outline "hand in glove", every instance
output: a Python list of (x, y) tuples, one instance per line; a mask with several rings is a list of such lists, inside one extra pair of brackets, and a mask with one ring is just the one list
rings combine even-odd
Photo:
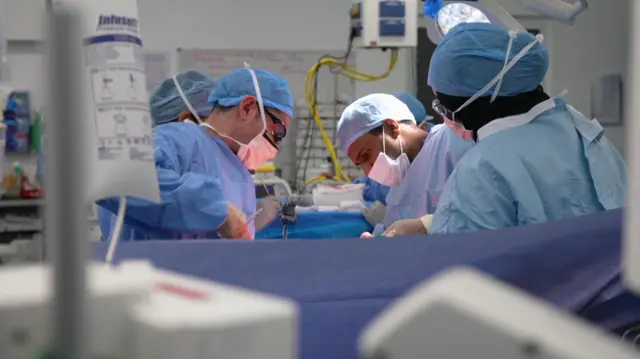
[(247, 218), (244, 212), (231, 203), (227, 201), (227, 216), (219, 231), (219, 235), (224, 238), (231, 239), (254, 239), (248, 228), (248, 225), (246, 224)]
[(427, 215), (420, 218), (413, 219), (401, 220), (397, 221), (387, 228), (384, 234), (385, 237), (389, 237), (409, 235), (414, 234), (427, 234), (432, 219), (432, 215)]
[(266, 197), (259, 202), (257, 207), (257, 211), (261, 211), (256, 215), (255, 222), (255, 228), (256, 232), (266, 227), (274, 221), (281, 208), (280, 203), (273, 197)]

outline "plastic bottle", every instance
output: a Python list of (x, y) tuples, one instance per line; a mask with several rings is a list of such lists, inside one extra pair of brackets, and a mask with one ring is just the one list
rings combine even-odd
[(37, 110), (35, 114), (35, 119), (34, 123), (30, 126), (30, 141), (35, 152), (40, 154), (42, 150), (42, 128), (43, 124), (42, 111)]

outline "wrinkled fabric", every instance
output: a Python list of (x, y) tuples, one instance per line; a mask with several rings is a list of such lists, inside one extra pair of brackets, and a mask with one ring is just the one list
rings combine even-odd
[(175, 80), (171, 78), (166, 79), (159, 84), (153, 91), (149, 99), (150, 111), (154, 126), (174, 121), (178, 119), (180, 114), (187, 109), (182, 99), (176, 86), (176, 80), (189, 101), (196, 111), (202, 117), (208, 117), (212, 111), (212, 106), (208, 103), (208, 98), (215, 85), (215, 81), (201, 72), (190, 70), (176, 75)]
[(363, 195), (363, 200), (367, 202), (373, 202), (378, 201), (386, 205), (386, 198), (390, 188), (370, 179), (369, 177), (365, 176), (364, 177), (360, 177), (354, 180), (353, 183), (361, 183), (365, 184)]
[(499, 121), (517, 124), (503, 130), (491, 133), (466, 154), (456, 167), (445, 187), (430, 228), (431, 233), (453, 233), (518, 226), (574, 217), (582, 215), (621, 207), (625, 203), (627, 167), (616, 149), (604, 135), (604, 131), (597, 121), (588, 119), (578, 112), (570, 108), (560, 99), (550, 99), (556, 103), (549, 109), (535, 116), (533, 120), (518, 124), (520, 116), (496, 120), (486, 126)]
[[(124, 259), (148, 259), (158, 267), (187, 275), (289, 298), (300, 304), (300, 359), (363, 359), (358, 350), (362, 331), (395, 302), (414, 288), (456, 266), (471, 267), (523, 291), (568, 313), (587, 316), (595, 326), (611, 329), (640, 321), (639, 302), (621, 303), (605, 312), (602, 303), (608, 296), (602, 292), (620, 272), (621, 234), (622, 211), (617, 210), (533, 227), (436, 237), (434, 241), (423, 235), (391, 240), (374, 240), (364, 243), (358, 240), (319, 241), (313, 243), (295, 243), (280, 241), (264, 244), (239, 245), (235, 243), (124, 243), (118, 250), (118, 257)], [(95, 259), (103, 259), (107, 250), (105, 243), (93, 246)], [(417, 355), (405, 356), (412, 359), (441, 359), (441, 355)], [(524, 356), (517, 355), (494, 355), (488, 359), (512, 359)], [(334, 215), (333, 223), (352, 213)], [(325, 213), (304, 213), (308, 215), (321, 216)], [(453, 359), (468, 359), (462, 355)], [(616, 359), (602, 356), (597, 359)], [(470, 359), (482, 357), (469, 355)], [(515, 315), (511, 320), (520, 320)]]
[[(510, 39), (509, 32), (501, 26), (485, 23), (463, 23), (454, 27), (441, 41), (432, 55), (428, 76), (427, 84), (438, 92), (448, 95), (463, 97), (472, 97), (481, 90), (499, 74), (505, 65), (505, 57), (510, 61), (522, 50), (537, 39), (533, 35), (527, 32), (517, 33), (507, 57), (507, 51)], [(537, 43), (503, 76), (497, 96), (512, 96), (534, 90), (543, 81), (549, 66), (549, 53), (545, 45)], [(492, 88), (483, 95), (493, 95), (496, 88)]]
[(345, 108), (338, 122), (336, 129), (336, 134), (340, 145), (343, 151), (347, 153), (349, 146), (363, 135), (378, 127), (382, 126), (385, 120), (390, 119), (397, 121), (397, 122), (406, 121), (416, 124), (416, 120), (410, 110), (403, 102), (392, 95), (376, 93), (365, 96), (358, 99)]
[(419, 124), (427, 119), (427, 113), (426, 109), (419, 99), (410, 93), (406, 92), (399, 92), (393, 94), (396, 98), (403, 102), (409, 109), (414, 116), (415, 120)]
[[(240, 209), (249, 217), (256, 212), (255, 186), (249, 172), (240, 160), (223, 141), (211, 137), (205, 128), (190, 123), (171, 123), (154, 128), (154, 151), (161, 195), (161, 203), (153, 203), (135, 198), (128, 197), (124, 223), (135, 231), (132, 239), (218, 238), (217, 231), (226, 218), (227, 208), (226, 203), (230, 202)], [(119, 198), (110, 198), (96, 203), (115, 215), (118, 208)], [(101, 224), (101, 231), (109, 233), (113, 230)], [(254, 234), (254, 227), (252, 222), (249, 227), (250, 232)]]
[(474, 146), (475, 142), (463, 140), (444, 124), (434, 126), (426, 139), (419, 154), (414, 159), (402, 183), (398, 186), (391, 187), (387, 195), (387, 208), (382, 227), (377, 225), (374, 234), (380, 234), (386, 228), (398, 220), (418, 218), (426, 214), (434, 213), (446, 184), (447, 180), (458, 162)]
[[(209, 104), (214, 107), (218, 105), (226, 107), (230, 107), (238, 105), (247, 95), (257, 96), (250, 70), (243, 68), (233, 70), (218, 80), (208, 99)], [(293, 97), (287, 80), (273, 72), (257, 69), (254, 70), (260, 90), (264, 107), (277, 109), (292, 118), (294, 117), (294, 108)]]

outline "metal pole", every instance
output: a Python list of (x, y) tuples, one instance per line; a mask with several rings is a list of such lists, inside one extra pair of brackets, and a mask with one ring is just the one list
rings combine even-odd
[(630, 9), (629, 54), (628, 68), (629, 72), (629, 81), (625, 95), (625, 115), (627, 130), (627, 161), (629, 165), (628, 178), (629, 190), (627, 196), (627, 208), (625, 212), (623, 249), (622, 253), (624, 266), (623, 277), (627, 285), (637, 292), (640, 287), (640, 262), (638, 258), (640, 251), (640, 221), (640, 185), (630, 185), (634, 179), (640, 178), (640, 144), (637, 140), (640, 133), (640, 126), (635, 119), (636, 115), (640, 112), (640, 103), (637, 99), (640, 93), (640, 4), (638, 0), (630, 1)]
[(84, 176), (83, 139), (86, 137), (82, 130), (82, 76), (84, 69), (82, 58), (80, 15), (67, 7), (53, 9), (50, 19), (47, 79), (49, 106), (51, 113), (51, 122), (47, 129), (50, 135), (50, 147), (47, 153), (46, 179), (47, 183), (46, 205), (47, 237), (52, 253), (54, 276), (54, 288), (52, 324), (54, 358), (59, 359), (87, 359), (88, 326), (87, 319), (86, 270), (88, 247), (88, 228), (84, 203)]

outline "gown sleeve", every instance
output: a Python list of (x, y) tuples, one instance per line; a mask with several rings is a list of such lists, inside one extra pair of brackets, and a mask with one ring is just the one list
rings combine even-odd
[[(172, 131), (177, 129), (173, 126), (166, 131), (154, 131), (154, 150), (158, 181), (161, 197), (160, 203), (155, 203), (137, 198), (128, 197), (126, 206), (125, 223), (149, 230), (159, 230), (184, 232), (213, 231), (218, 229), (226, 219), (227, 209), (227, 199), (219, 176), (224, 175), (220, 169), (219, 163), (215, 160), (209, 162), (217, 165), (218, 171), (211, 171), (214, 175), (205, 175), (188, 171), (189, 164), (194, 156), (215, 156), (216, 154), (203, 154), (198, 147), (194, 132)], [(113, 213), (117, 213), (120, 198), (113, 197), (96, 202), (102, 207)]]
[(466, 161), (464, 157), (456, 166), (445, 186), (431, 223), (430, 234), (455, 233), (468, 232), (489, 229), (495, 229), (516, 226), (515, 220), (517, 208), (509, 187), (505, 180), (489, 161)]

